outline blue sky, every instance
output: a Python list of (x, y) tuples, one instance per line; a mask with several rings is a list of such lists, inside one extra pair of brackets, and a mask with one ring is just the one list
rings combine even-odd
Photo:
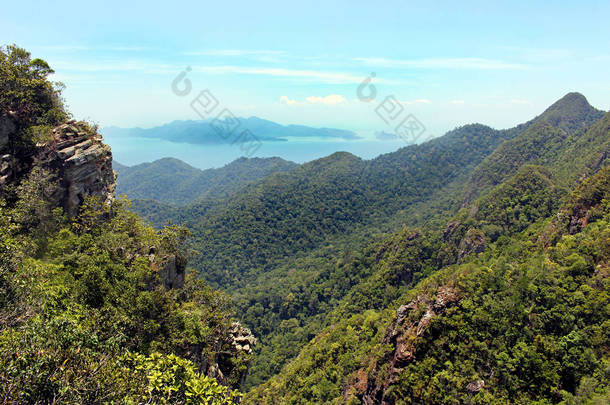
[[(57, 0), (52, 2), (5, 2), (0, 12), (0, 42), (17, 44), (48, 61), (57, 72), (55, 78), (67, 84), (66, 99), (76, 118), (85, 118), (106, 125), (149, 127), (177, 119), (196, 119), (189, 105), (191, 96), (179, 97), (171, 92), (171, 81), (187, 66), (193, 68), (188, 75), (195, 92), (208, 88), (224, 106), (239, 116), (258, 116), (279, 122), (344, 128), (359, 131), (389, 130), (374, 112), (375, 103), (392, 94), (436, 136), (463, 123), (479, 122), (502, 128), (530, 119), (568, 91), (581, 91), (595, 107), (610, 110), (610, 81), (607, 74), (610, 61), (610, 2), (514, 1), (497, 4), (493, 2), (321, 1), (293, 2), (260, 1), (155, 3), (134, 1), (74, 2)], [(356, 87), (373, 71), (376, 75), (377, 99), (371, 104), (356, 100)]]

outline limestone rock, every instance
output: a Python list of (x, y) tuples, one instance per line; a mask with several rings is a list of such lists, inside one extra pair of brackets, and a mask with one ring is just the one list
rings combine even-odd
[(101, 197), (104, 202), (110, 204), (114, 198), (116, 185), (114, 173), (112, 169), (112, 154), (109, 146), (102, 143), (101, 138), (95, 134), (90, 133), (88, 126), (82, 122), (71, 121), (54, 128), (52, 132), (53, 140), (46, 144), (37, 146), (39, 150), (33, 162), (51, 172), (58, 184), (58, 188), (54, 194), (54, 198), (59, 206), (62, 206), (70, 217), (77, 216), (79, 208), (85, 198), (92, 195)]
[(165, 287), (169, 289), (175, 288), (176, 289), (180, 289), (184, 286), (186, 267), (186, 260), (183, 260), (176, 255), (170, 255), (163, 258), (159, 266), (159, 275)]
[(0, 156), (0, 187), (6, 184), (13, 178), (14, 174), (15, 160), (11, 154), (5, 154)]
[(242, 351), (248, 354), (252, 354), (252, 348), (256, 345), (257, 341), (254, 336), (248, 328), (244, 327), (238, 322), (233, 322), (230, 332), (231, 336), (233, 340), (232, 344), (234, 348), (238, 351)]
[(449, 241), (456, 231), (461, 225), (461, 222), (457, 221), (451, 221), (447, 226), (443, 234), (443, 241), (445, 242)]
[[(460, 292), (451, 286), (440, 286), (434, 298), (424, 294), (416, 297), (406, 305), (401, 305), (398, 310), (396, 320), (389, 328), (384, 339), (384, 343), (394, 348), (381, 360), (365, 368), (355, 371), (354, 376), (344, 389), (343, 396), (345, 403), (357, 398), (362, 404), (391, 404), (392, 402), (386, 399), (385, 395), (397, 381), (403, 368), (412, 361), (416, 361), (417, 345), (420, 338), (425, 332), (434, 318), (442, 315), (447, 308), (461, 300)], [(378, 370), (387, 369), (387, 374), (382, 378), (375, 374)]]
[(484, 380), (478, 380), (468, 384), (466, 388), (467, 390), (468, 391), (472, 393), (476, 393), (480, 391), (484, 388), (485, 384)]

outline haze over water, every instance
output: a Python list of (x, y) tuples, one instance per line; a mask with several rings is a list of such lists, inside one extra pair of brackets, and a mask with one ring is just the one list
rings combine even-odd
[[(177, 158), (195, 167), (202, 169), (221, 167), (243, 156), (244, 152), (240, 150), (239, 145), (222, 144), (218, 145), (180, 143), (152, 138), (134, 137), (106, 136), (105, 140), (112, 148), (114, 160), (122, 164), (130, 166), (145, 162), (149, 162), (166, 157), (172, 157)], [(381, 154), (391, 152), (408, 145), (403, 140), (377, 140), (373, 139), (345, 140), (326, 140), (305, 138), (303, 139), (293, 139), (283, 142), (263, 142), (262, 146), (250, 157), (273, 157), (278, 156), (284, 159), (298, 163), (302, 163), (326, 156), (338, 151), (346, 151), (365, 159), (371, 159)]]

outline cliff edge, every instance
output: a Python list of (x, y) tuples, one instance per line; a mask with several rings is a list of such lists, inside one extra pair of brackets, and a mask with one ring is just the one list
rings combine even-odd
[(112, 153), (110, 147), (103, 143), (101, 136), (85, 122), (69, 121), (52, 128), (48, 137), (44, 142), (40, 142), (26, 152), (21, 149), (12, 147), (16, 131), (16, 126), (9, 117), (4, 116), (0, 118), (0, 193), (8, 185), (18, 182), (35, 167), (40, 167), (50, 174), (50, 180), (57, 186), (51, 197), (55, 206), (63, 208), (69, 217), (77, 216), (79, 207), (87, 196), (99, 196), (108, 204), (114, 199), (116, 186), (116, 176), (112, 169)]

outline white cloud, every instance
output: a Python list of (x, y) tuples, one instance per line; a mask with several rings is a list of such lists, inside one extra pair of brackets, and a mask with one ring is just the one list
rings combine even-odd
[(53, 61), (52, 66), (56, 71), (67, 72), (137, 72), (155, 74), (166, 74), (174, 72), (180, 72), (184, 67), (158, 63), (135, 59), (133, 60), (114, 61), (112, 60), (93, 62), (75, 62), (64, 60)]
[(501, 49), (511, 52), (524, 58), (533, 61), (544, 61), (554, 59), (565, 59), (574, 57), (574, 51), (568, 49), (546, 48), (535, 48), (512, 46), (502, 46)]
[(406, 68), (439, 69), (480, 69), (484, 70), (491, 69), (523, 69), (527, 67), (526, 65), (482, 58), (466, 57), (468, 58), (431, 58), (402, 60), (383, 58), (354, 58), (354, 60), (361, 62), (367, 65), (382, 67), (397, 68)]
[(81, 45), (46, 45), (39, 48), (46, 51), (55, 52), (69, 52), (92, 51), (102, 51), (131, 52), (142, 51), (150, 48), (139, 46), (94, 46), (96, 47)]
[(299, 103), (298, 101), (290, 99), (286, 96), (281, 96), (280, 98), (280, 102), (285, 104), (287, 105), (291, 105), (302, 104), (304, 103)]
[(347, 102), (346, 98), (340, 95), (334, 94), (323, 96), (310, 96), (305, 98), (305, 101), (300, 102), (295, 100), (290, 99), (288, 96), (280, 96), (280, 102), (289, 105), (303, 105), (314, 104), (335, 105), (342, 104)]
[(462, 105), (466, 102), (463, 100), (451, 100), (450, 103), (456, 105)]
[(314, 96), (306, 97), (306, 101), (312, 104), (317, 104), (334, 105), (344, 103), (347, 101), (344, 96), (333, 94), (324, 97)]

